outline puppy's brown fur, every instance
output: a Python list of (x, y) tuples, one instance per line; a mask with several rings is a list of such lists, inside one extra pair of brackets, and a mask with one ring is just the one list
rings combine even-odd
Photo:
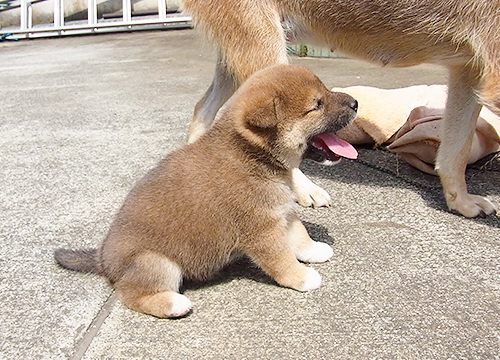
[(189, 300), (178, 292), (182, 278), (205, 280), (236, 256), (245, 254), (281, 285), (301, 291), (313, 289), (320, 285), (321, 279), (317, 272), (301, 264), (297, 260), (312, 262), (325, 261), (333, 254), (329, 245), (312, 241), (292, 208), (294, 199), (291, 187), (291, 169), (298, 166), (310, 139), (317, 134), (339, 130), (355, 117), (356, 101), (346, 94), (329, 92), (317, 77), (305, 68), (279, 65), (257, 72), (243, 84), (220, 119), (198, 141), (172, 153), (142, 179), (129, 194), (111, 226), (107, 237), (98, 250), (58, 250), (55, 255), (57, 262), (64, 267), (80, 271), (97, 273), (109, 279), (123, 303), (132, 309), (160, 317), (175, 317), (187, 314), (192, 306)]
[[(277, 63), (287, 63), (285, 39), (304, 39), (317, 44), (340, 49), (353, 56), (389, 66), (408, 66), (426, 62), (444, 65), (449, 69), (449, 93), (442, 144), (438, 154), (436, 169), (440, 175), (449, 208), (455, 210), (468, 217), (493, 213), (496, 209), (487, 199), (467, 193), (464, 174), (475, 123), (482, 103), (500, 116), (500, 1), (495, 0), (238, 0), (183, 0), (185, 10), (192, 15), (196, 25), (215, 41), (219, 50), (219, 58), (213, 83), (196, 107), (190, 131), (190, 141), (194, 141), (210, 125), (217, 111), (243, 80), (262, 67)], [(298, 188), (299, 201), (304, 205), (328, 205), (329, 199), (312, 200)]]

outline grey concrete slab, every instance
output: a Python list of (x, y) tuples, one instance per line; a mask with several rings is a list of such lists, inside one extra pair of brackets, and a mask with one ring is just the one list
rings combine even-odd
[[(335, 204), (327, 209), (297, 209), (313, 238), (332, 244), (335, 254), (330, 262), (312, 265), (323, 277), (323, 287), (305, 294), (279, 287), (249, 263), (242, 260), (226, 269), (208, 284), (186, 284), (185, 293), (194, 304), (194, 313), (181, 320), (164, 320), (133, 312), (114, 300), (113, 293), (103, 278), (61, 270), (53, 263), (52, 252), (57, 247), (90, 247), (99, 244), (114, 214), (134, 182), (166, 154), (183, 143), (195, 103), (209, 85), (214, 67), (214, 54), (195, 31), (150, 32), (0, 43), (0, 359), (164, 359), (373, 359), (500, 359), (500, 269), (499, 218), (469, 220), (446, 212), (438, 179), (405, 165), (393, 155), (380, 150), (360, 149), (360, 161), (345, 161), (330, 169), (307, 161), (302, 165), (305, 172), (332, 195)], [(446, 83), (444, 70), (428, 65), (405, 69), (388, 69), (348, 59), (296, 59), (292, 61), (313, 69), (328, 86), (368, 85), (389, 88), (419, 84)], [(485, 167), (477, 166), (467, 171), (471, 191), (487, 195), (500, 206), (498, 162), (495, 158)]]

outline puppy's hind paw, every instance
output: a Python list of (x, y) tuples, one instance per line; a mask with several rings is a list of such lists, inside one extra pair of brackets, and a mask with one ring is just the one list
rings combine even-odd
[(192, 308), (192, 304), (190, 300), (185, 296), (180, 294), (175, 294), (172, 298), (172, 306), (169, 312), (167, 317), (171, 318), (175, 318), (182, 317), (190, 313)]

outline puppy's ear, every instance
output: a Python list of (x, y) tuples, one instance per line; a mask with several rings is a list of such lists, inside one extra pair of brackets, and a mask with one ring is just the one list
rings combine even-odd
[(244, 119), (243, 119), (248, 126), (253, 127), (264, 129), (271, 128), (277, 125), (279, 121), (279, 115), (280, 101), (278, 96), (273, 97), (265, 99), (264, 98), (258, 99), (261, 101), (253, 101), (247, 104), (246, 108), (243, 114)]

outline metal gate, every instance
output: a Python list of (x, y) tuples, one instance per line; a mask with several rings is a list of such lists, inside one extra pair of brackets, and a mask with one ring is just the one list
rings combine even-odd
[(65, 23), (64, 12), (64, 0), (52, 0), (54, 3), (54, 19), (53, 24), (46, 24), (33, 26), (32, 21), (32, 5), (43, 0), (0, 0), (0, 11), (5, 11), (16, 7), (20, 7), (20, 22), (18, 27), (10, 27), (0, 29), (0, 40), (13, 40), (21, 38), (29, 38), (101, 33), (110, 32), (154, 29), (177, 28), (184, 28), (192, 26), (190, 17), (182, 15), (178, 13), (171, 14), (167, 14), (166, 0), (158, 0), (158, 11), (157, 15), (151, 16), (144, 16), (136, 18), (132, 18), (132, 11), (131, 0), (122, 0), (122, 17), (118, 19), (98, 19), (97, 14), (97, 0), (87, 0), (88, 8), (88, 12), (87, 21), (74, 21), (70, 23)]

